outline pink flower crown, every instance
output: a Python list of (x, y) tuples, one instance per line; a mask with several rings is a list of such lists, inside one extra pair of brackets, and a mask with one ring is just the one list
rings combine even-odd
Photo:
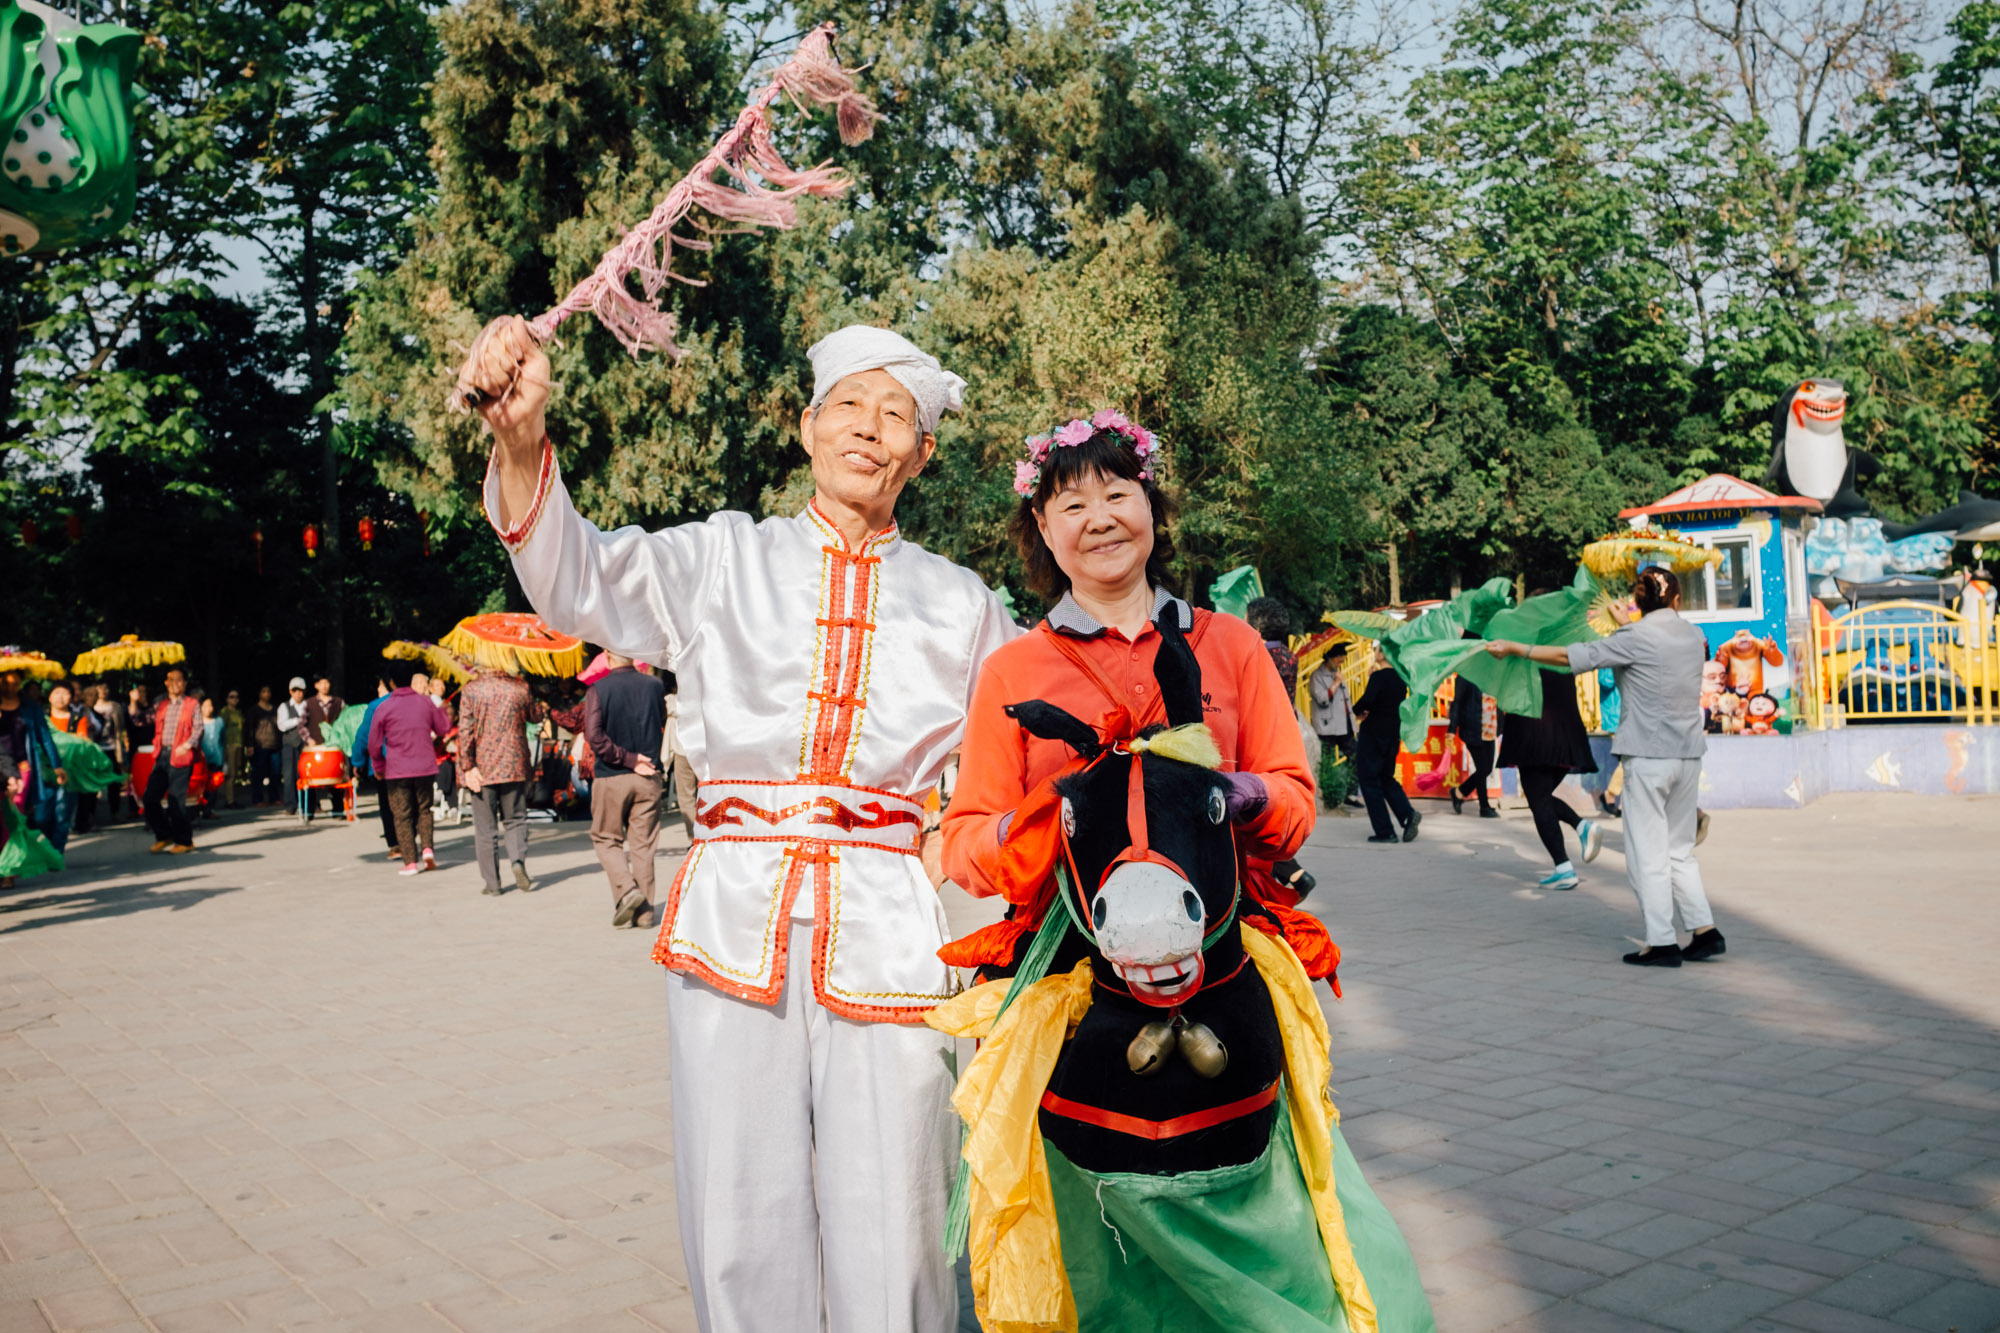
[(1016, 462), (1013, 490), (1025, 498), (1032, 498), (1053, 447), (1078, 447), (1101, 430), (1111, 430), (1125, 437), (1142, 463), (1138, 476), (1143, 481), (1154, 481), (1156, 471), (1153, 459), (1159, 448), (1157, 436), (1115, 411), (1101, 408), (1088, 419), (1074, 419), (1050, 434), (1026, 438), (1028, 456)]

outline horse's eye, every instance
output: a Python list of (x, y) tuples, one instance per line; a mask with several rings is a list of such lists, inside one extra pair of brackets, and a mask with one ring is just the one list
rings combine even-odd
[(1219, 825), (1225, 820), (1227, 809), (1226, 800), (1220, 788), (1211, 790), (1208, 803), (1208, 816), (1211, 824)]
[(1105, 897), (1101, 893), (1094, 901), (1092, 909), (1092, 918), (1094, 926), (1101, 930), (1105, 924), (1107, 909)]
[(1062, 797), (1060, 809), (1063, 833), (1066, 839), (1074, 839), (1076, 830), (1076, 816), (1072, 801), (1067, 797)]
[(1184, 906), (1191, 920), (1199, 923), (1203, 920), (1202, 904), (1197, 894), (1191, 890), (1183, 892)]

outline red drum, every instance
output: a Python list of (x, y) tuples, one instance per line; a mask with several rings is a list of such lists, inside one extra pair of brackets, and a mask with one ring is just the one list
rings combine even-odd
[(130, 767), (130, 790), (135, 801), (141, 799), (153, 765), (155, 756), (155, 746), (147, 745), (135, 748)]
[(337, 784), (343, 780), (345, 759), (343, 752), (336, 746), (312, 746), (301, 751), (298, 768), (298, 780), (301, 785), (314, 785)]

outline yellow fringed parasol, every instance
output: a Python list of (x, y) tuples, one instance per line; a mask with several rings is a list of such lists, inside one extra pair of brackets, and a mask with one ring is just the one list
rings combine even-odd
[(79, 675), (98, 675), (116, 671), (179, 663), (186, 660), (186, 651), (180, 643), (168, 641), (148, 641), (139, 639), (137, 635), (124, 635), (116, 642), (86, 651), (77, 657), (72, 670)]
[(385, 659), (415, 660), (424, 664), (432, 676), (460, 684), (470, 679), (475, 665), (461, 655), (439, 645), (425, 641), (396, 640), (385, 646), (382, 654)]
[(69, 675), (59, 660), (52, 659), (39, 652), (23, 650), (11, 647), (0, 647), (0, 672), (11, 671), (46, 680), (63, 680)]
[(582, 670), (585, 660), (582, 640), (553, 631), (537, 616), (525, 613), (493, 613), (465, 618), (444, 637), (441, 645), (479, 665), (518, 674), (523, 672), (555, 677), (573, 677)]
[(1693, 571), (1721, 561), (1721, 552), (1701, 545), (1673, 531), (1647, 528), (1612, 533), (1583, 547), (1579, 560), (1587, 570), (1601, 581), (1633, 581), (1642, 565), (1660, 565), (1677, 574)]

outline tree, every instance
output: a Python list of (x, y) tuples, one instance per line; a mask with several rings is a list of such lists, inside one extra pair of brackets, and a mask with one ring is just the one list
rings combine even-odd
[(277, 278), (276, 313), (291, 335), (311, 406), (319, 485), (319, 518), (324, 548), (322, 575), (333, 594), (325, 603), (326, 658), (338, 682), (345, 659), (345, 543), (335, 411), (336, 333), (351, 303), (350, 282), (355, 274), (379, 266), (393, 254), (409, 212), (430, 189), (422, 120), (435, 46), (427, 0), (325, 0), (321, 3), (273, 5), (276, 49), (261, 65), (243, 70), (255, 83), (248, 112), (259, 196), (265, 202), (261, 224), (252, 233)]
[[(414, 216), (413, 243), (397, 267), (364, 284), (346, 338), (343, 395), (360, 421), (380, 430), (382, 479), (434, 514), (470, 509), (485, 456), (472, 419), (447, 413), (445, 395), (464, 349), (485, 320), (502, 313), (539, 313), (594, 267), (601, 253), (701, 155), (736, 107), (736, 71), (718, 21), (686, 0), (473, 1), (437, 19), (442, 53), (430, 122), (438, 180), (437, 197)], [(569, 483), (585, 510), (607, 524), (698, 515), (719, 507), (746, 507), (778, 473), (771, 446), (780, 429), (761, 411), (774, 363), (796, 356), (780, 345), (778, 318), (750, 248), (724, 240), (713, 251), (680, 251), (675, 268), (692, 286), (677, 301), (684, 358), (632, 357), (585, 317), (564, 326), (554, 357), (557, 392), (549, 413)]]

